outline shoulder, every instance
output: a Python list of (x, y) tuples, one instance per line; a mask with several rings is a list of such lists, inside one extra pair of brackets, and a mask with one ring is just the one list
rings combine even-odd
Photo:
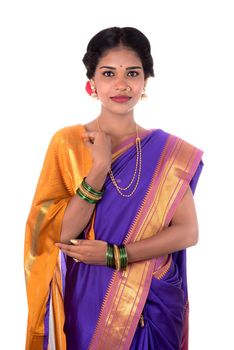
[(179, 166), (183, 165), (183, 167), (189, 166), (189, 164), (193, 164), (196, 169), (200, 162), (202, 167), (203, 165), (202, 158), (203, 154), (203, 150), (184, 139), (174, 134), (172, 134), (161, 129), (154, 129), (152, 133), (151, 132), (152, 145), (156, 147), (160, 147), (165, 156), (165, 159), (169, 159), (175, 163)]
[(66, 144), (71, 142), (72, 143), (73, 143), (75, 139), (76, 142), (80, 140), (84, 131), (84, 128), (82, 124), (75, 124), (77, 125), (67, 126), (62, 128), (56, 131), (53, 135), (51, 141), (52, 144), (57, 145)]
[(181, 178), (186, 178), (191, 180), (195, 173), (200, 174), (203, 167), (203, 160), (202, 162), (203, 151), (198, 146), (193, 144), (185, 139), (173, 134), (168, 133), (169, 141), (171, 145), (171, 156), (173, 159), (173, 165), (176, 171), (177, 175)]
[(77, 125), (67, 126), (65, 127), (60, 129), (55, 132), (52, 138), (59, 141), (62, 140), (68, 140), (74, 138), (81, 137), (82, 133), (84, 132), (84, 128), (82, 124), (75, 124)]
[(194, 145), (196, 144), (190, 143), (192, 142), (177, 135), (171, 134), (170, 134), (170, 135), (175, 141), (178, 145), (178, 147), (183, 149), (184, 152), (196, 153), (199, 156), (197, 157), (201, 157), (203, 153), (203, 150), (201, 150), (199, 145)]
[(178, 145), (178, 147), (182, 147), (182, 145), (184, 149), (187, 149), (192, 151), (195, 150), (199, 151), (203, 153), (203, 152), (199, 147), (199, 146), (193, 144), (189, 141), (179, 136), (163, 130), (161, 129), (154, 129), (153, 131), (154, 137), (160, 137), (166, 139), (168, 143), (169, 142), (175, 145)]

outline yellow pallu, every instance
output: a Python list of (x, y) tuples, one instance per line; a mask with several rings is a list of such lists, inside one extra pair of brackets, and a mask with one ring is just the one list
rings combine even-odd
[(76, 193), (76, 189), (91, 167), (92, 161), (89, 151), (82, 141), (82, 135), (84, 128), (80, 125), (77, 126), (65, 128), (57, 132), (52, 139), (45, 157), (44, 163), (26, 225), (25, 252), (24, 256), (25, 264), (25, 274), (27, 291), (28, 307), (28, 322), (27, 331), (26, 350), (39, 350), (43, 349), (44, 336), (44, 321), (49, 292), (51, 283), (52, 293), (53, 316), (54, 324), (56, 349), (66, 349), (66, 343), (63, 331), (64, 318), (60, 266), (60, 262), (58, 258), (59, 250), (54, 243), (60, 241), (61, 226), (65, 210), (69, 201)]

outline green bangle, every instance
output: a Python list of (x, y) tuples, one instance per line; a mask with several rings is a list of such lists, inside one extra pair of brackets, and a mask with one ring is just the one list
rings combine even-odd
[(86, 178), (85, 176), (82, 182), (82, 185), (86, 190), (94, 195), (98, 196), (102, 196), (104, 192), (104, 190), (98, 191), (96, 190), (92, 187), (86, 182)]
[(93, 200), (99, 201), (99, 200), (103, 198), (101, 196), (97, 196), (91, 193), (85, 189), (82, 185), (82, 182), (79, 188), (79, 192), (80, 192), (85, 196)]
[(113, 268), (115, 267), (114, 252), (114, 248), (113, 244), (111, 244), (107, 243), (106, 256), (106, 265), (109, 267)]
[(126, 268), (128, 264), (127, 251), (125, 245), (121, 245), (119, 246), (120, 256), (120, 265), (121, 269), (126, 269)]
[(95, 204), (99, 201), (97, 200), (96, 200), (89, 198), (82, 193), (80, 192), (79, 188), (76, 190), (76, 194), (81, 198), (91, 204)]

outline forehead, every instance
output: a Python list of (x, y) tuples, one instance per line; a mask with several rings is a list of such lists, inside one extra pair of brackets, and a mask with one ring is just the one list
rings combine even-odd
[(136, 52), (129, 48), (123, 47), (116, 47), (105, 52), (98, 62), (98, 66), (104, 66), (102, 65), (113, 66), (118, 66), (122, 67), (129, 66), (142, 66), (141, 60), (137, 54), (136, 53)]

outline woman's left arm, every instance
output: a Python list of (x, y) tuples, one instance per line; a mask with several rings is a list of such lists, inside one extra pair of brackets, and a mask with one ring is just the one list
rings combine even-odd
[(198, 223), (193, 195), (189, 186), (186, 192), (176, 210), (172, 220), (171, 225), (155, 235), (149, 238), (126, 245), (128, 256), (129, 263), (149, 259), (165, 255), (181, 250), (194, 245), (198, 242)]
[[(131, 263), (143, 260), (145, 260), (162, 256), (184, 249), (197, 243), (198, 239), (198, 225), (196, 212), (193, 195), (189, 186), (187, 190), (178, 206), (171, 222), (171, 225), (155, 235), (146, 239), (132, 243), (127, 244), (126, 247), (128, 255), (128, 262)], [(56, 245), (68, 255), (85, 263), (89, 264), (106, 265), (106, 242), (98, 240), (73, 240), (73, 245), (59, 243)]]

